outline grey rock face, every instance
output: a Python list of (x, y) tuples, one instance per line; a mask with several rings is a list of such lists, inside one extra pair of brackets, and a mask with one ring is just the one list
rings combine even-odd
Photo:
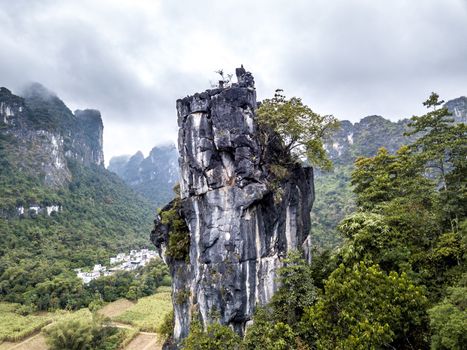
[(68, 167), (68, 160), (73, 159), (87, 166), (92, 165), (103, 166), (104, 161), (103, 152), (103, 125), (99, 110), (77, 110), (74, 115), (59, 98), (39, 84), (33, 84), (25, 92), (25, 98), (12, 94), (7, 88), (0, 88), (0, 136), (8, 137), (10, 142), (15, 144), (17, 153), (12, 160), (19, 169), (34, 171), (32, 175), (41, 177), (45, 185), (52, 187), (58, 187), (62, 186), (71, 180), (71, 173)]
[[(192, 317), (198, 317), (204, 326), (218, 319), (223, 324), (230, 325), (238, 334), (243, 334), (246, 324), (251, 318), (256, 306), (267, 303), (277, 289), (276, 273), (288, 251), (302, 247), (306, 248), (310, 224), (310, 213), (314, 198), (313, 170), (296, 164), (289, 166), (286, 178), (280, 179), (274, 178), (269, 169), (274, 157), (280, 155), (280, 149), (261, 145), (255, 114), (256, 106), (256, 94), (252, 75), (241, 68), (236, 71), (239, 83), (224, 89), (209, 90), (177, 101), (181, 182), (180, 187), (181, 207), (178, 211), (188, 226), (190, 238), (189, 255), (183, 260), (164, 255), (172, 271), (175, 318), (174, 340), (176, 345), (187, 335)], [(151, 239), (161, 253), (165, 254), (170, 236), (170, 227), (157, 217)], [(173, 209), (171, 203), (163, 210)]]
[(74, 149), (73, 156), (86, 165), (95, 164), (100, 166), (104, 166), (103, 141), (103, 124), (100, 112), (98, 110), (90, 109), (84, 110), (76, 110), (74, 114), (77, 120), (77, 131), (72, 140), (72, 149)]
[(446, 108), (452, 113), (455, 122), (462, 123), (467, 123), (467, 97), (463, 96), (449, 101), (443, 106)]

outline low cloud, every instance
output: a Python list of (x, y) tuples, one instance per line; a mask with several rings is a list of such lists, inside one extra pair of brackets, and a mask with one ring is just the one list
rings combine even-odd
[(17, 1), (0, 0), (0, 84), (18, 92), (23, 85), (31, 81), (38, 81), (58, 94), (72, 110), (78, 108), (96, 108), (102, 111), (105, 128), (105, 153), (107, 161), (113, 155), (134, 153), (139, 149), (147, 154), (154, 145), (176, 139), (175, 99), (209, 88), (209, 80), (216, 80), (214, 70), (221, 68), (231, 72), (241, 64), (254, 73), (260, 99), (272, 95), (275, 88), (283, 88), (288, 95), (300, 96), (316, 111), (355, 121), (366, 115), (377, 114), (396, 119), (423, 112), (421, 102), (432, 91), (438, 91), (445, 100), (467, 94), (467, 8), (464, 0), (388, 1), (353, 0), (325, 1), (189, 1), (182, 3), (168, 0), (154, 1), (147, 0)]

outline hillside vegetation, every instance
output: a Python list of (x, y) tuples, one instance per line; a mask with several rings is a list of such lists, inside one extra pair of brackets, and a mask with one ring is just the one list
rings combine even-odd
[[(99, 138), (102, 125), (98, 111), (90, 116), (75, 117), (60, 99), (36, 87), (35, 91), (23, 99), (2, 88), (1, 103), (10, 103), (14, 115), (0, 121), (0, 300), (21, 303), (39, 309), (76, 308), (87, 302), (81, 281), (75, 277), (74, 268), (89, 267), (96, 263), (107, 263), (110, 255), (148, 246), (149, 234), (154, 213), (148, 201), (138, 195), (114, 174), (108, 171), (100, 164), (102, 150)], [(58, 210), (46, 214), (44, 209), (39, 213), (29, 208), (53, 206)], [(91, 130), (80, 128), (84, 122)], [(47, 182), (54, 177), (60, 180)]]

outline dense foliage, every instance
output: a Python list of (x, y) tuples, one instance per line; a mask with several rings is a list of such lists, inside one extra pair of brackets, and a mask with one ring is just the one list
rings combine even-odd
[(341, 248), (333, 252), (325, 251), (315, 256), (310, 266), (296, 253), (291, 253), (279, 273), (281, 286), (269, 305), (257, 311), (244, 339), (239, 346), (249, 349), (259, 349), (265, 344), (272, 349), (439, 349), (465, 349), (467, 315), (466, 306), (467, 246), (466, 193), (467, 132), (465, 124), (450, 123), (449, 112), (440, 106), (438, 96), (434, 94), (424, 104), (433, 111), (411, 120), (412, 132), (422, 135), (415, 143), (401, 147), (394, 155), (381, 148), (374, 157), (357, 159), (351, 176), (357, 210), (344, 218), (339, 226), (343, 242)]
[(110, 319), (106, 319), (96, 313), (90, 315), (87, 313), (80, 313), (72, 317), (60, 320), (42, 330), (50, 350), (61, 350), (65, 349), (70, 350), (110, 350), (117, 349), (122, 340), (118, 328), (110, 326)]
[[(312, 213), (313, 224), (312, 228), (314, 245), (318, 250), (331, 249), (341, 246), (342, 240), (337, 228), (340, 221), (347, 215), (355, 211), (356, 196), (351, 190), (351, 173), (354, 168), (354, 161), (359, 157), (374, 157), (380, 148), (385, 148), (389, 154), (394, 155), (401, 146), (413, 144), (417, 148), (421, 147), (420, 143), (430, 137), (434, 143), (437, 136), (443, 134), (434, 129), (429, 135), (425, 135), (426, 131), (416, 127), (413, 120), (405, 119), (395, 122), (391, 121), (379, 116), (368, 116), (353, 124), (347, 121), (341, 121), (340, 128), (325, 141), (325, 149), (334, 164), (332, 171), (315, 171), (315, 181), (316, 197)], [(465, 97), (443, 103), (443, 101), (437, 101), (437, 109), (431, 112), (443, 115), (443, 124), (448, 127), (457, 124), (457, 128), (450, 128), (451, 142), (456, 145), (453, 149), (460, 150), (464, 147), (461, 136), (463, 132), (465, 117)], [(433, 162), (427, 170), (434, 176), (441, 173), (435, 167), (444, 163)], [(458, 114), (447, 117), (447, 109)], [(436, 146), (428, 152), (434, 154)], [(437, 129), (443, 129), (444, 125), (439, 125)], [(417, 125), (424, 124), (417, 121)], [(428, 153), (424, 152), (426, 157)]]
[(316, 165), (325, 169), (329, 169), (333, 166), (326, 154), (322, 141), (338, 128), (339, 123), (337, 119), (331, 115), (320, 115), (314, 112), (297, 97), (293, 97), (288, 99), (282, 94), (282, 90), (277, 90), (273, 98), (263, 100), (257, 111), (258, 122), (261, 126), (265, 126), (270, 128), (275, 132), (266, 136), (265, 145), (276, 141), (275, 138), (279, 137), (287, 153), (294, 155), (300, 158), (306, 158), (310, 164)]
[[(114, 175), (99, 167), (86, 167), (70, 161), (69, 165), (73, 173), (73, 179), (67, 188), (56, 191), (33, 182), (24, 177), (20, 171), (12, 167), (0, 170), (1, 195), (6, 202), (20, 193), (24, 201), (31, 203), (29, 198), (34, 198), (35, 203), (46, 205), (48, 201), (61, 204), (62, 210), (49, 216), (42, 214), (30, 217), (5, 219), (0, 220), (0, 298), (17, 303), (39, 298), (33, 290), (48, 290), (54, 285), (65, 285), (76, 293), (80, 294), (76, 281), (72, 281), (70, 274), (74, 268), (90, 266), (96, 263), (106, 263), (111, 255), (147, 246), (148, 234), (150, 230), (152, 213), (148, 204), (139, 198)], [(69, 303), (78, 306), (74, 301), (59, 301), (58, 306)]]
[(398, 275), (394, 270), (388, 275), (377, 265), (369, 265), (361, 262), (347, 268), (342, 264), (330, 275), (325, 284), (325, 292), (322, 298), (312, 307), (308, 309), (304, 323), (316, 332), (316, 348), (321, 349), (374, 349), (383, 348), (389, 345), (398, 349), (411, 348), (411, 344), (423, 344), (423, 338), (426, 298), (423, 294), (422, 288), (415, 286), (405, 274)]
[[(19, 136), (8, 131), (8, 125), (0, 124), (0, 300), (23, 303), (42, 310), (61, 308), (78, 308), (89, 303), (89, 297), (73, 271), (74, 268), (89, 267), (96, 263), (107, 263), (111, 255), (147, 246), (153, 213), (150, 204), (132, 191), (114, 174), (97, 165), (85, 165), (69, 156), (64, 165), (72, 176), (61, 187), (45, 185), (45, 175), (39, 170), (44, 153), (39, 142), (24, 140)], [(35, 137), (40, 138), (41, 132), (48, 131), (63, 134), (65, 147), (71, 147), (70, 133), (86, 134), (87, 130), (76, 130), (78, 121), (60, 99), (40, 86), (32, 86), (26, 93), (26, 100), (2, 90), (1, 99), (17, 99), (9, 102), (25, 103), (22, 121), (26, 134), (31, 130), (40, 130)], [(61, 209), (50, 214), (33, 212), (29, 207), (57, 206)], [(18, 212), (22, 207), (25, 213)]]
[(460, 350), (467, 344), (467, 288), (464, 279), (463, 286), (450, 287), (444, 300), (429, 310), (430, 320), (430, 325), (432, 332), (432, 341), (431, 346), (433, 350), (449, 349)]
[(135, 271), (122, 271), (110, 276), (102, 277), (91, 281), (85, 289), (96, 298), (96, 296), (106, 302), (110, 302), (122, 298), (126, 298), (132, 300), (136, 300), (142, 297), (155, 293), (156, 289), (161, 286), (168, 286), (171, 282), (167, 265), (158, 259), (154, 259), (147, 265)]
[(32, 258), (27, 258), (16, 264), (8, 260), (11, 254), (2, 259), (3, 263), (1, 273), (0, 292), (3, 300), (11, 302), (18, 302), (27, 305), (32, 309), (43, 310), (52, 310), (64, 308), (71, 309), (77, 309), (97, 301), (112, 301), (124, 297), (133, 299), (152, 294), (159, 286), (170, 284), (167, 266), (159, 260), (154, 260), (143, 268), (130, 272), (118, 272), (113, 275), (94, 280), (86, 287), (73, 271), (69, 271), (73, 264), (63, 258), (57, 258), (49, 264), (44, 257)]
[(206, 331), (204, 331), (199, 323), (194, 320), (190, 328), (190, 333), (188, 337), (183, 340), (183, 349), (188, 350), (236, 350), (240, 349), (241, 338), (232, 330), (228, 327), (220, 325), (219, 323), (215, 323), (208, 325)]

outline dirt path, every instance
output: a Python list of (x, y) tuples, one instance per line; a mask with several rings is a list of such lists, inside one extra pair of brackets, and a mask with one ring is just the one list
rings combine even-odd
[(47, 350), (48, 348), (46, 344), (45, 339), (41, 333), (39, 333), (35, 335), (26, 339), (19, 343), (4, 343), (0, 345), (0, 349), (3, 350)]
[(139, 333), (128, 345), (124, 350), (161, 350), (162, 348), (160, 344), (158, 343), (158, 339), (156, 335), (153, 333)]
[[(0, 350), (47, 350), (45, 339), (41, 333), (38, 333), (29, 337), (18, 343), (6, 342), (0, 344)], [(124, 350), (159, 350), (163, 348), (158, 342), (158, 338), (156, 333), (144, 332), (139, 332), (137, 336), (132, 340)], [(120, 299), (103, 307), (98, 313), (110, 318), (118, 316), (134, 305), (134, 303), (124, 299)], [(117, 322), (112, 322), (112, 326), (119, 327), (117, 328), (133, 329), (134, 327), (130, 325)]]

